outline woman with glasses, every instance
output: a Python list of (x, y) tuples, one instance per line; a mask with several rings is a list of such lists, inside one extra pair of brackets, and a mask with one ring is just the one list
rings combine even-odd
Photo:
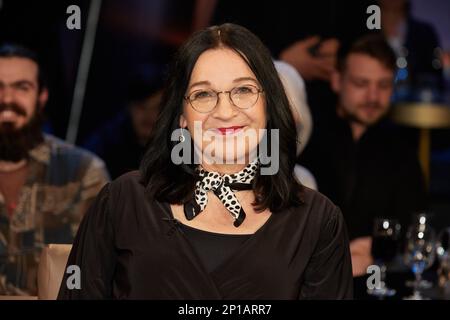
[(87, 213), (79, 230), (67, 264), (80, 267), (80, 288), (74, 287), (70, 272), (62, 280), (59, 299), (344, 299), (352, 297), (352, 274), (346, 229), (340, 210), (321, 194), (303, 186), (293, 176), (296, 159), (296, 126), (282, 85), (268, 51), (256, 36), (243, 27), (225, 23), (196, 33), (180, 48), (172, 66), (162, 102), (162, 111), (139, 172), (130, 172), (104, 187)]

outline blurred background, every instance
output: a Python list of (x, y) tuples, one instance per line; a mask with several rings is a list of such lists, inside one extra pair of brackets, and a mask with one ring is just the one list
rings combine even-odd
[[(0, 42), (12, 42), (22, 44), (36, 50), (41, 58), (48, 77), (50, 97), (45, 110), (45, 131), (96, 153), (105, 161), (112, 178), (136, 167), (136, 161), (129, 161), (129, 157), (139, 159), (145, 147), (145, 142), (160, 110), (158, 98), (163, 87), (167, 66), (177, 48), (195, 31), (213, 24), (228, 22), (239, 23), (257, 34), (272, 52), (274, 59), (278, 59), (289, 45), (312, 35), (337, 39), (342, 47), (350, 45), (355, 39), (371, 31), (367, 27), (367, 7), (384, 1), (353, 0), (349, 1), (326, 0), (304, 1), (300, 4), (285, 0), (270, 1), (168, 0), (70, 0), (51, 1), (2, 0), (0, 4)], [(428, 185), (429, 197), (429, 212), (433, 213), (435, 228), (439, 230), (450, 225), (450, 123), (431, 125), (409, 119), (404, 113), (411, 114), (414, 107), (425, 106), (418, 112), (436, 112), (428, 106), (444, 109), (444, 116), (450, 111), (450, 0), (412, 0), (408, 2), (407, 23), (413, 18), (416, 23), (409, 28), (418, 32), (403, 35), (403, 42), (386, 26), (383, 31), (397, 55), (396, 88), (391, 102), (410, 109), (400, 110), (396, 121), (409, 130), (408, 138), (417, 149)], [(325, 81), (307, 77), (300, 72), (305, 81), (309, 107), (314, 125), (328, 116), (324, 106), (334, 103), (336, 98)], [(71, 5), (77, 5), (81, 10), (81, 30), (68, 30), (66, 23), (71, 14), (65, 11)], [(77, 86), (86, 90), (75, 91)]]
[[(237, 22), (247, 27), (258, 35), (272, 51), (275, 59), (288, 44), (312, 34), (319, 34), (324, 37), (337, 37), (343, 46), (368, 31), (366, 21), (369, 15), (365, 12), (367, 7), (378, 2), (362, 0), (348, 1), (345, 6), (336, 1), (326, 0), (309, 2), (299, 5), (284, 1), (264, 1), (254, 2), (222, 1), (131, 0), (127, 1), (107, 0), (98, 2), (101, 10), (92, 14), (99, 18), (92, 28), (91, 36), (95, 36), (87, 78), (85, 93), (81, 96), (82, 107), (76, 135), (71, 138), (77, 144), (93, 144), (91, 137), (99, 128), (112, 122), (122, 113), (131, 100), (137, 100), (146, 95), (145, 89), (136, 88), (139, 84), (152, 82), (152, 88), (158, 87), (158, 82), (163, 83), (165, 69), (176, 49), (193, 31), (210, 24), (226, 22)], [(2, 0), (0, 4), (0, 42), (10, 41), (23, 44), (38, 51), (43, 61), (49, 80), (50, 97), (46, 109), (47, 120), (45, 130), (66, 139), (80, 58), (87, 25), (87, 20), (93, 1), (59, 1), (43, 0), (36, 2), (21, 0)], [(398, 100), (429, 99), (449, 103), (448, 91), (435, 92), (449, 87), (450, 18), (450, 2), (445, 0), (410, 0), (410, 15), (416, 19), (427, 23), (431, 28), (435, 43), (430, 44), (436, 56), (426, 56), (424, 63), (435, 69), (434, 77), (428, 69), (422, 75), (421, 82), (424, 88), (433, 87), (431, 99), (426, 92), (413, 97), (410, 91), (400, 89), (394, 98)], [(447, 205), (450, 198), (450, 137), (448, 128), (432, 130), (431, 149), (430, 191), (438, 210), (450, 212)], [(73, 3), (81, 8), (81, 30), (69, 30), (65, 24), (70, 15), (65, 10)], [(310, 84), (308, 88), (308, 98), (314, 116), (319, 117), (315, 113), (318, 85)], [(409, 79), (405, 72), (399, 72), (399, 84), (405, 84)], [(420, 39), (420, 33), (415, 37), (420, 47), (420, 41), (434, 40), (429, 38)], [(330, 91), (325, 99), (333, 100)]]

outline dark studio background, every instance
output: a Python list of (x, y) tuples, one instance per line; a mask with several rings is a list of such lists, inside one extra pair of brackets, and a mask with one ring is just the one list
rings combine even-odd
[[(101, 9), (79, 128), (76, 142), (81, 145), (90, 134), (113, 118), (125, 107), (129, 80), (132, 73), (140, 68), (164, 69), (177, 47), (192, 33), (196, 0), (154, 0), (103, 0)], [(24, 44), (38, 51), (41, 57), (48, 75), (50, 97), (46, 110), (46, 131), (64, 139), (67, 130), (74, 87), (90, 1), (45, 0), (39, 1), (3, 0), (0, 9), (0, 42), (9, 41)], [(358, 0), (348, 1), (326, 0), (304, 1), (239, 1), (217, 1), (217, 8), (211, 23), (234, 22), (244, 25), (261, 37), (275, 57), (290, 43), (309, 35), (318, 34), (324, 37), (337, 37), (344, 46), (366, 31), (366, 8), (375, 1)], [(436, 215), (441, 222), (450, 225), (450, 157), (443, 156), (442, 150), (449, 146), (445, 144), (438, 149), (439, 153), (433, 158), (431, 191)], [(418, 0), (412, 2), (415, 14), (421, 13), (438, 29), (443, 47), (449, 50), (450, 29), (447, 20), (441, 16), (449, 6), (447, 0), (422, 1)], [(66, 25), (66, 8), (73, 3), (81, 7), (82, 30), (67, 30)], [(325, 101), (333, 101), (333, 95), (321, 96), (319, 101), (315, 92), (319, 92), (322, 84), (308, 84), (309, 105), (318, 105)]]
[[(112, 0), (103, 0), (97, 29), (95, 46), (92, 57), (77, 142), (81, 143), (96, 127), (112, 118), (125, 105), (127, 82), (132, 72), (142, 66), (165, 66), (176, 49), (190, 34), (194, 12), (195, 0), (182, 1), (170, 0), (158, 1), (132, 0), (128, 1)], [(37, 50), (48, 74), (50, 97), (46, 110), (48, 121), (48, 130), (61, 138), (65, 137), (68, 124), (73, 91), (90, 1), (50, 1), (3, 0), (0, 12), (0, 42), (9, 41), (23, 44)], [(345, 7), (331, 0), (304, 2), (300, 4), (290, 1), (218, 1), (212, 23), (234, 22), (242, 24), (257, 34), (269, 46), (275, 57), (287, 45), (291, 42), (313, 33), (318, 33), (325, 37), (335, 36), (345, 43), (365, 32), (365, 8), (374, 1), (345, 1)], [(67, 30), (66, 25), (66, 8), (74, 3), (81, 8), (82, 30)]]

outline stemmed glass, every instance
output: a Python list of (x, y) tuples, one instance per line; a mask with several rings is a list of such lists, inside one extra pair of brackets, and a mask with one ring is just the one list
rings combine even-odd
[[(417, 224), (430, 224), (431, 217), (432, 215), (428, 213), (422, 212), (421, 213), (415, 214), (413, 215), (412, 224), (410, 225)], [(430, 289), (433, 285), (431, 282), (425, 279), (423, 279), (418, 283), (418, 288), (422, 290), (426, 289)], [(408, 280), (405, 285), (409, 288), (413, 288), (416, 284), (415, 280)]]
[(438, 241), (436, 245), (436, 249), (437, 257), (439, 261), (438, 278), (438, 283), (439, 287), (443, 290), (444, 297), (450, 297), (450, 252), (449, 248), (450, 244), (450, 227), (445, 229), (440, 233), (438, 237)]
[(439, 261), (441, 261), (449, 257), (450, 253), (449, 249), (450, 245), (450, 227), (448, 227), (440, 232), (437, 243), (436, 248), (437, 256)]
[(406, 249), (404, 255), (404, 261), (407, 266), (410, 267), (415, 276), (413, 296), (406, 297), (405, 300), (423, 300), (425, 299), (421, 294), (419, 290), (422, 279), (422, 273), (433, 264), (435, 257), (435, 231), (426, 223), (422, 223), (415, 223), (409, 227), (406, 237)]
[(376, 296), (381, 299), (395, 295), (396, 291), (386, 286), (385, 279), (388, 262), (389, 263), (394, 259), (397, 253), (400, 235), (400, 225), (396, 219), (376, 218), (374, 222), (372, 245), (371, 252), (375, 262), (380, 268), (380, 285), (378, 288), (368, 289), (366, 293)]

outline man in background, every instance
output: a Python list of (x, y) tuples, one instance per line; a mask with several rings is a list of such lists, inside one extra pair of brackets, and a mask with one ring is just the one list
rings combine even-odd
[(354, 276), (361, 276), (366, 274), (367, 267), (373, 263), (371, 252), (373, 218), (378, 217), (386, 217), (397, 218), (404, 228), (410, 221), (410, 215), (416, 211), (425, 209), (426, 195), (423, 177), (414, 147), (406, 142), (401, 129), (393, 125), (387, 118), (393, 89), (396, 66), (396, 56), (382, 35), (372, 34), (360, 38), (338, 56), (337, 72), (332, 75), (331, 82), (332, 88), (338, 96), (338, 101), (333, 118), (319, 123), (315, 126), (311, 141), (300, 158), (300, 163), (312, 171), (317, 181), (319, 190), (333, 200), (342, 210), (348, 226)]
[(75, 147), (42, 132), (43, 111), (49, 95), (42, 69), (35, 53), (26, 48), (11, 44), (0, 45), (0, 295), (35, 295), (37, 291), (37, 269), (41, 248), (48, 243), (71, 243), (84, 213), (90, 202), (109, 178), (102, 161), (90, 153)]
[(127, 99), (127, 104), (121, 112), (114, 118), (92, 134), (83, 145), (85, 147), (96, 154), (104, 160), (113, 180), (126, 172), (138, 169), (142, 158), (145, 152), (147, 142), (150, 137), (160, 111), (160, 103), (162, 94), (163, 82), (163, 69), (158, 67), (153, 67), (142, 65), (139, 69), (133, 72), (128, 82)]

